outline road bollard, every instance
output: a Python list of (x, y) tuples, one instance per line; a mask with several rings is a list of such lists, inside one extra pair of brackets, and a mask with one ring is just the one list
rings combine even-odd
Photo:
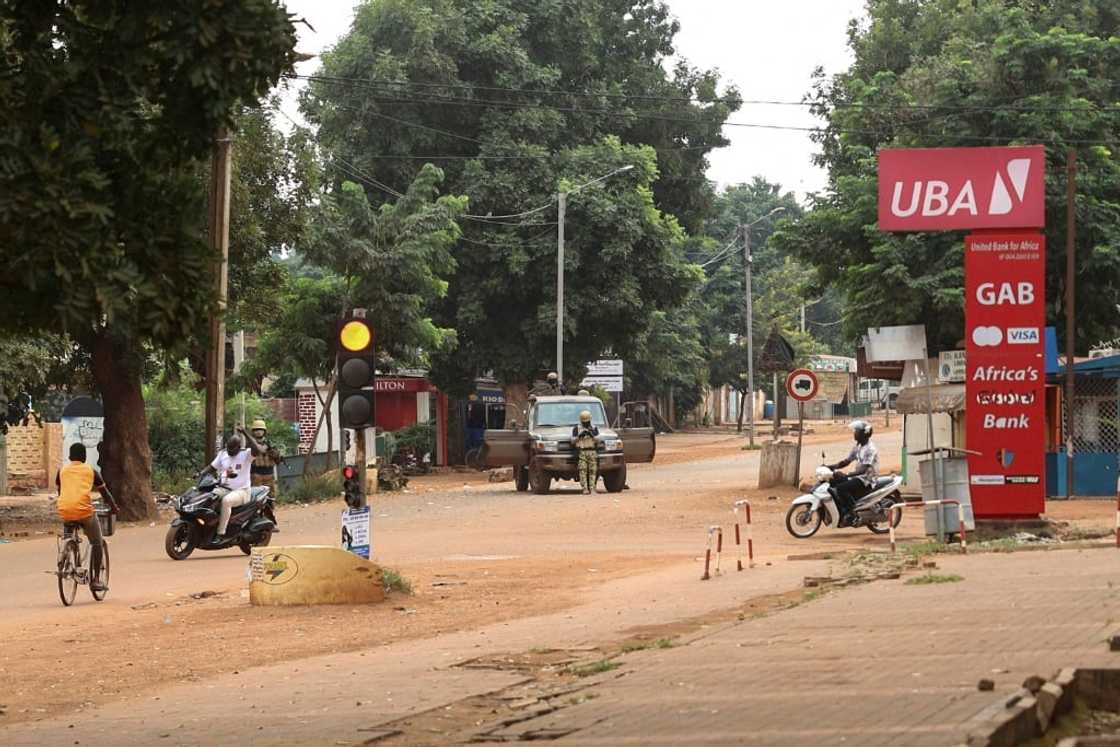
[(701, 580), (709, 580), (711, 577), (710, 570), (713, 542), (713, 537), (715, 537), (716, 562), (715, 571), (716, 575), (720, 575), (720, 561), (722, 549), (722, 528), (718, 526), (710, 526), (708, 529), (708, 541), (705, 556), (705, 564), (704, 573)]
[(744, 517), (746, 541), (748, 557), (748, 567), (754, 567), (752, 525), (751, 505), (749, 500), (743, 499), (733, 503), (733, 513), (735, 517), (735, 543), (737, 547), (737, 571), (743, 571), (742, 556), (742, 543), (740, 533), (739, 512), (741, 506), (744, 510)]

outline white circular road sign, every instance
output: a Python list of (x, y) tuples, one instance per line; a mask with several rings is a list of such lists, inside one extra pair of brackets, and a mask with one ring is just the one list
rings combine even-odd
[(786, 390), (789, 396), (798, 402), (806, 402), (812, 400), (819, 392), (819, 382), (815, 374), (807, 369), (797, 369), (789, 373), (786, 379)]

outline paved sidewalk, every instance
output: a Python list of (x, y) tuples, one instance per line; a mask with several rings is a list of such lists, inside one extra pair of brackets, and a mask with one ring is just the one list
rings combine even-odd
[[(851, 744), (955, 745), (963, 741), (968, 720), (1033, 674), (1048, 676), (1065, 665), (1120, 665), (1120, 654), (1109, 654), (1106, 639), (1120, 624), (1120, 551), (1097, 550), (939, 556), (937, 573), (963, 575), (962, 582), (919, 586), (891, 580), (833, 593), (792, 610), (710, 632), (681, 647), (626, 656), (622, 668), (604, 676), (594, 699), (509, 728), (508, 736), (542, 729), (577, 730), (559, 742), (586, 745), (724, 744), (729, 745)], [(977, 692), (978, 679), (995, 679), (996, 692)]]

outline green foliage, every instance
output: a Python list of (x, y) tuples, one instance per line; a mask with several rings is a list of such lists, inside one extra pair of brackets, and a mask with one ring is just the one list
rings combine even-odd
[(404, 577), (397, 570), (386, 568), (382, 568), (382, 582), (386, 593), (396, 592), (408, 595), (413, 595), (413, 587), (411, 581)]
[[(153, 461), (153, 483), (164, 492), (175, 492), (167, 486), (180, 486), (205, 465), (204, 445), (205, 423), (204, 405), (206, 392), (199, 389), (197, 378), (186, 371), (175, 385), (145, 387), (145, 402), (149, 427), (149, 440)], [(246, 424), (257, 418), (265, 420), (270, 442), (285, 455), (295, 454), (298, 439), (291, 425), (275, 417), (272, 410), (257, 397), (246, 396)], [(240, 395), (227, 399), (224, 416), (230, 433), (239, 421), (241, 402)]]
[(928, 573), (923, 575), (914, 577), (909, 579), (904, 583), (907, 585), (929, 585), (951, 583), (959, 582), (963, 580), (962, 576), (955, 574), (938, 574)]
[[(322, 78), (312, 82), (302, 103), (310, 119), (320, 125), (320, 141), (343, 170), (358, 170), (374, 203), (388, 198), (373, 180), (397, 189), (411, 182), (423, 157), (429, 156), (446, 170), (448, 191), (471, 194), (472, 215), (454, 252), (455, 272), (434, 323), (458, 331), (458, 349), (435, 355), (437, 383), (452, 392), (486, 370), (507, 381), (527, 381), (544, 366), (552, 367), (555, 327), (555, 206), (512, 218), (493, 218), (555, 203), (556, 190), (575, 187), (628, 164), (635, 169), (570, 195), (567, 218), (566, 267), (569, 291), (565, 310), (566, 370), (571, 372), (608, 350), (631, 361), (641, 352), (636, 341), (648, 333), (654, 313), (678, 307), (698, 278), (678, 253), (684, 227), (697, 229), (711, 206), (712, 190), (704, 178), (709, 150), (726, 144), (720, 125), (740, 105), (734, 91), (720, 98), (718, 74), (668, 62), (678, 25), (660, 0), (575, 0), (563, 3), (525, 3), (518, 0), (412, 1), (368, 0), (358, 6), (352, 28), (323, 59)], [(515, 88), (517, 93), (462, 89), (463, 85)], [(626, 92), (661, 98), (658, 103), (618, 97)], [(602, 99), (541, 92), (546, 90), (601, 94)], [(627, 116), (654, 107), (656, 118)]]
[(567, 672), (572, 675), (582, 678), (612, 671), (620, 667), (622, 663), (608, 659), (603, 659), (588, 664), (580, 665), (573, 665), (568, 667)]
[(436, 446), (436, 429), (434, 423), (416, 423), (402, 428), (392, 433), (395, 452), (403, 448), (412, 448), (418, 456), (422, 457), (426, 453), (435, 454)]
[(981, 0), (977, 2), (877, 0), (868, 4), (869, 22), (851, 27), (850, 44), (856, 58), (849, 70), (827, 79), (820, 73), (813, 96), (815, 111), (826, 120), (818, 162), (829, 169), (829, 188), (816, 198), (806, 219), (781, 229), (774, 244), (814, 266), (819, 284), (835, 283), (845, 294), (847, 334), (861, 334), (870, 326), (924, 322), (932, 350), (956, 346), (963, 335), (962, 236), (954, 233), (884, 234), (877, 230), (877, 150), (887, 147), (932, 147), (1043, 143), (1047, 149), (1047, 316), (1051, 323), (1063, 316), (1066, 148), (1076, 149), (1079, 166), (1077, 212), (1078, 353), (1094, 340), (1110, 337), (1116, 329), (1115, 302), (1120, 292), (1120, 239), (1116, 218), (1120, 211), (1120, 167), (1111, 149), (1120, 120), (1116, 102), (1115, 72), (1120, 62), (1119, 11), (1112, 0)]
[(284, 503), (311, 503), (331, 500), (339, 497), (342, 493), (342, 483), (338, 470), (329, 470), (321, 474), (305, 473), (299, 481), (293, 487), (280, 491), (279, 502)]

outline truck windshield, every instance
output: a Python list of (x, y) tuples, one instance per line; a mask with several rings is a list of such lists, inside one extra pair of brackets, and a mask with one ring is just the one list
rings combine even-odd
[(580, 411), (587, 410), (591, 412), (592, 423), (597, 426), (606, 426), (605, 412), (601, 402), (555, 402), (551, 403), (542, 403), (537, 406), (535, 412), (535, 424), (540, 427), (555, 426), (573, 426), (578, 423)]

